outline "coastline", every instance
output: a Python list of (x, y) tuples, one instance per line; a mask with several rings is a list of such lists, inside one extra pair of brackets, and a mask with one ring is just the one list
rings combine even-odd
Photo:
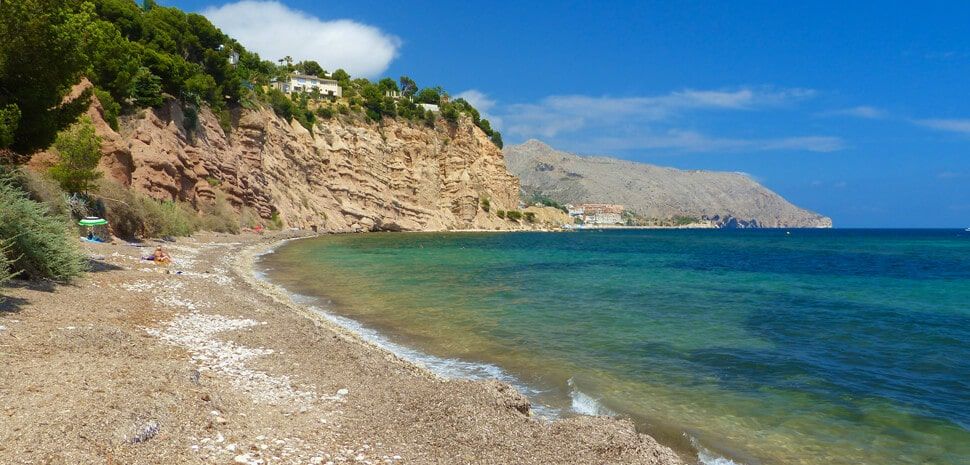
[(502, 382), (447, 379), (401, 357), (330, 321), (254, 275), (256, 258), (293, 237), (204, 235), (167, 244), (176, 262), (169, 270), (139, 261), (143, 249), (126, 244), (84, 246), (96, 269), (73, 287), (27, 283), (14, 288), (0, 310), (0, 350), (5, 360), (0, 366), (0, 398), (6, 417), (0, 428), (0, 462), (129, 463), (334, 463), (604, 463), (683, 464), (674, 452), (635, 430), (629, 420), (600, 417), (572, 417), (549, 422), (534, 418), (526, 398)]

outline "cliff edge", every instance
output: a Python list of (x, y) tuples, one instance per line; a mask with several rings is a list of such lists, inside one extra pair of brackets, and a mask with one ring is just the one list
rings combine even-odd
[[(234, 109), (232, 130), (227, 133), (209, 108), (200, 109), (196, 127), (188, 128), (179, 102), (171, 99), (158, 109), (146, 109), (123, 118), (118, 132), (106, 124), (101, 104), (94, 97), (88, 112), (103, 143), (100, 167), (108, 178), (159, 200), (187, 202), (197, 206), (215, 198), (219, 189), (236, 208), (248, 207), (264, 218), (279, 217), (287, 227), (313, 228), (323, 231), (380, 230), (513, 229), (520, 227), (484, 210), (482, 200), (487, 199), (492, 211), (517, 209), (519, 182), (506, 168), (503, 153), (466, 117), (451, 125), (440, 118), (433, 129), (422, 123), (385, 119), (379, 124), (343, 114), (315, 125), (312, 133), (295, 121), (289, 123), (266, 108)], [(37, 168), (52, 163), (51, 154), (40, 154), (30, 162)], [(75, 89), (75, 95), (91, 83), (84, 82)]]

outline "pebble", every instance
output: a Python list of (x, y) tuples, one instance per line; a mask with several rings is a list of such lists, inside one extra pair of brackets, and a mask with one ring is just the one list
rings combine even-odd
[(349, 390), (345, 388), (343, 388), (339, 390), (338, 389), (337, 394), (339, 396), (345, 396), (349, 394)]

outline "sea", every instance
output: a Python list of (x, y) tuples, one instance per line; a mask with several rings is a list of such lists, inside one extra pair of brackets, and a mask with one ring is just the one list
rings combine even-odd
[(532, 399), (536, 416), (551, 419), (573, 415), (610, 415), (633, 419), (638, 429), (680, 452), (689, 462), (707, 464), (970, 464), (970, 233), (960, 230), (767, 229), (763, 230), (592, 230), (557, 233), (380, 233), (326, 236), (289, 242), (259, 260), (258, 272), (334, 322), (355, 330), (368, 340), (445, 376), (477, 379), (494, 378), (513, 384)]

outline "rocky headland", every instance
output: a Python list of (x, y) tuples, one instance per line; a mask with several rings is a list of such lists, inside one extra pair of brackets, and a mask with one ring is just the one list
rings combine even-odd
[(796, 227), (825, 228), (832, 227), (831, 218), (797, 207), (744, 174), (696, 170), (687, 171), (605, 157), (587, 157), (557, 150), (537, 140), (531, 140), (519, 145), (506, 147), (505, 156), (510, 170), (519, 177), (523, 190), (549, 197), (561, 203), (608, 203), (623, 204), (629, 210), (643, 218), (668, 219), (679, 217), (707, 222), (713, 226), (732, 228), (763, 227)]

